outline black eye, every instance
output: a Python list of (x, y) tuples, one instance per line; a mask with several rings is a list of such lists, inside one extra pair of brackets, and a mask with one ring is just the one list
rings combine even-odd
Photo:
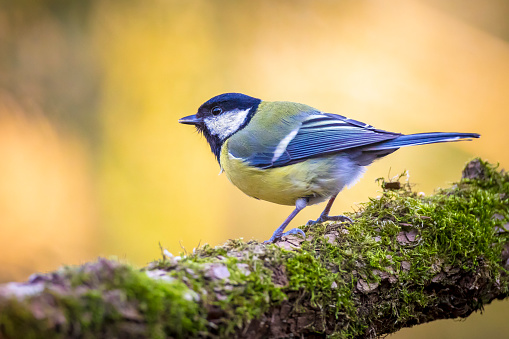
[(222, 108), (218, 106), (216, 106), (211, 109), (211, 113), (215, 116), (216, 116), (222, 113)]

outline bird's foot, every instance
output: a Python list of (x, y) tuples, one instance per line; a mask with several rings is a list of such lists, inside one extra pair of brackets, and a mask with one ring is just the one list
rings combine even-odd
[(305, 234), (302, 230), (298, 228), (295, 228), (283, 233), (279, 233), (276, 231), (270, 239), (266, 241), (263, 242), (266, 243), (273, 243), (278, 240), (285, 236), (291, 235), (295, 235), (299, 234), (300, 235), (305, 239)]
[(318, 219), (314, 220), (309, 220), (306, 225), (308, 226), (313, 225), (327, 221), (336, 221), (347, 222), (352, 223), (353, 221), (349, 217), (342, 215), (335, 216), (321, 215)]

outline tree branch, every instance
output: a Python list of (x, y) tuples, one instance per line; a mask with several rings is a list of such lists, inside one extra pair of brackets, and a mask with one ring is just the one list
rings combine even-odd
[(252, 338), (304, 336), (319, 337), (333, 334), (338, 337), (373, 337), (394, 332), (402, 328), (439, 319), (465, 317), (495, 299), (508, 297), (509, 239), (509, 175), (480, 160), (475, 160), (468, 164), (459, 183), (428, 197), (411, 192), (410, 185), (382, 182), (385, 193), (363, 205), (359, 211), (351, 215), (354, 224), (327, 223), (306, 228), (307, 238), (287, 237), (273, 245), (235, 240), (214, 248), (205, 245), (189, 254), (175, 257), (163, 250), (163, 258), (140, 270), (118, 262), (103, 259), (77, 267), (66, 267), (52, 273), (33, 275), (26, 283), (11, 283), (0, 286), (0, 338), (92, 338), (237, 337)]

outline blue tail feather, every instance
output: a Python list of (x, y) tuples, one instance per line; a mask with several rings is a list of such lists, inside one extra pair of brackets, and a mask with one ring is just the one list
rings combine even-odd
[(423, 133), (407, 135), (402, 135), (394, 139), (390, 140), (374, 145), (363, 148), (363, 151), (372, 151), (396, 149), (401, 147), (417, 145), (422, 145), (427, 144), (444, 142), (457, 141), (464, 139), (480, 138), (480, 135), (475, 133), (465, 133), (434, 132), (430, 133)]

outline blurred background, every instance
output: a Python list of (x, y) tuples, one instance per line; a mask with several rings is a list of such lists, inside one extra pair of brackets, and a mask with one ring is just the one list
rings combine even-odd
[[(218, 245), (230, 238), (266, 240), (293, 208), (250, 199), (230, 184), (224, 175), (218, 176), (219, 167), (204, 139), (188, 126), (178, 125), (177, 118), (195, 113), (200, 104), (219, 93), (235, 91), (268, 100), (285, 100), (305, 103), (326, 112), (338, 113), (380, 128), (405, 133), (436, 131), (479, 132), (483, 137), (476, 141), (405, 148), (371, 166), (359, 184), (341, 194), (333, 209), (335, 213), (354, 210), (369, 197), (379, 195), (375, 178), (393, 176), (407, 169), (417, 190), (428, 194), (459, 179), (464, 164), (476, 155), (509, 168), (509, 19), (509, 0), (459, 0), (225, 1), (188, 0), (124, 1), (2, 0), (0, 10), (0, 282), (26, 279), (30, 273), (53, 270), (64, 264), (79, 264), (100, 256), (113, 256), (141, 266), (159, 257), (159, 243), (174, 254), (206, 243)], [(442, 321), (400, 332), (393, 338), (415, 337), (502, 338), (509, 330), (509, 302), (499, 302), (487, 307), (485, 316), (475, 315), (464, 322)], [(317, 217), (324, 206), (318, 205), (302, 211), (292, 226)]]

